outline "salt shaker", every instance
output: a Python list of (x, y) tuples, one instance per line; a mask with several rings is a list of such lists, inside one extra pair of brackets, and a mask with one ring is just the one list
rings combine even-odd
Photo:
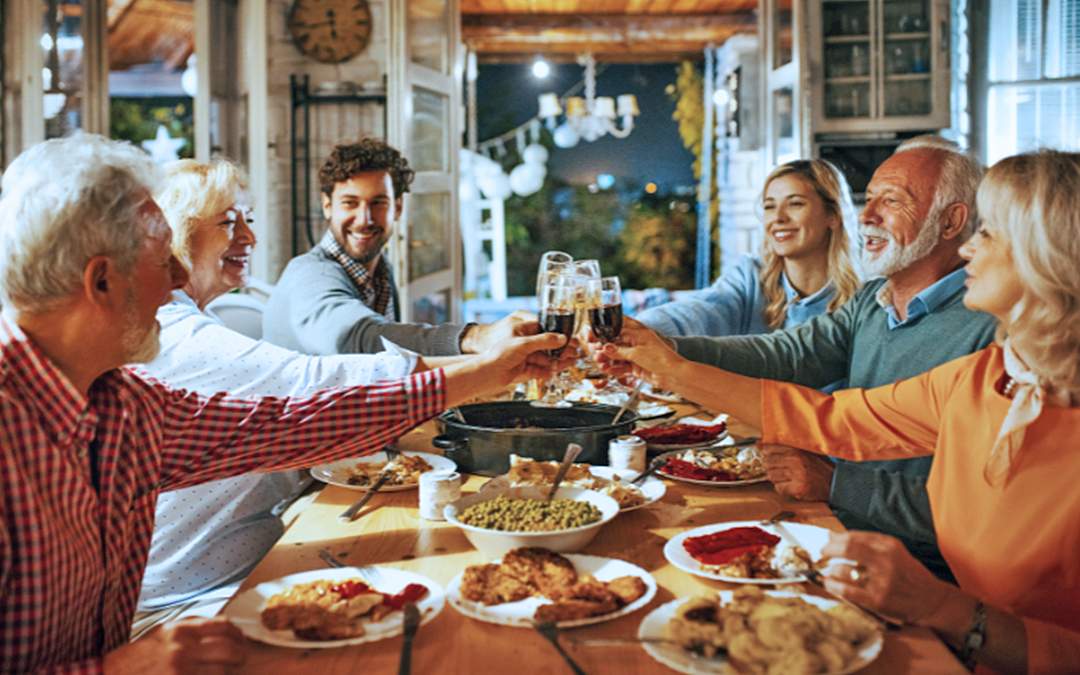
[(421, 517), (430, 520), (444, 520), (443, 511), (446, 505), (459, 499), (461, 486), (461, 475), (455, 471), (434, 471), (421, 474), (419, 478), (419, 510)]
[(621, 435), (609, 441), (609, 465), (616, 470), (627, 470), (637, 472), (643, 472), (646, 468), (646, 442), (636, 435)]

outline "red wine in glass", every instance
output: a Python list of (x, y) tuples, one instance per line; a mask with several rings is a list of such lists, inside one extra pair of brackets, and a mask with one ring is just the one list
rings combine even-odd
[(623, 320), (622, 305), (618, 304), (604, 305), (598, 308), (590, 308), (589, 314), (592, 331), (596, 338), (603, 342), (613, 342), (621, 332)]
[[(540, 323), (544, 332), (559, 333), (565, 335), (568, 341), (573, 336), (575, 328), (575, 310), (571, 308), (566, 310), (550, 308), (541, 312)], [(556, 357), (560, 355), (565, 347), (548, 351), (551, 356)]]

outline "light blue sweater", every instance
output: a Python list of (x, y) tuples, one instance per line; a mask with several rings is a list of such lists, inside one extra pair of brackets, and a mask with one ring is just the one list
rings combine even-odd
[[(749, 256), (743, 258), (709, 287), (696, 292), (690, 297), (669, 303), (644, 311), (636, 318), (660, 334), (671, 336), (685, 336), (702, 335), (712, 336), (751, 335), (770, 332), (764, 322), (765, 296), (760, 282), (761, 260)], [(809, 297), (801, 298), (782, 273), (781, 282), (789, 302), (783, 329), (799, 325), (816, 316), (825, 313), (836, 292), (830, 283)]]

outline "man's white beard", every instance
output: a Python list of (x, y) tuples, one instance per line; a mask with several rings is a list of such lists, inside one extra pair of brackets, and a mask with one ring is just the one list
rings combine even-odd
[(138, 327), (138, 318), (134, 298), (129, 296), (125, 314), (126, 327), (122, 336), (122, 344), (125, 356), (125, 363), (149, 363), (155, 359), (160, 350), (160, 325), (155, 321), (151, 329), (144, 331)]
[[(901, 271), (930, 254), (939, 243), (944, 224), (938, 213), (931, 213), (927, 218), (916, 239), (906, 246), (901, 246), (888, 231), (874, 226), (864, 225), (859, 230), (864, 242), (861, 259), (864, 274), (868, 277), (889, 277)], [(865, 239), (868, 235), (884, 239), (888, 242), (886, 248), (873, 254), (865, 249)]]

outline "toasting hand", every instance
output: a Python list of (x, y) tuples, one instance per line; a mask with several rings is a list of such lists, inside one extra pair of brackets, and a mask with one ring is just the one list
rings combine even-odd
[(672, 389), (666, 378), (676, 364), (684, 360), (673, 348), (667, 340), (639, 322), (629, 318), (624, 318), (621, 333), (615, 342), (602, 344), (598, 341), (590, 340), (589, 345), (601, 370), (610, 375), (621, 376), (630, 373), (654, 383), (666, 389)]

